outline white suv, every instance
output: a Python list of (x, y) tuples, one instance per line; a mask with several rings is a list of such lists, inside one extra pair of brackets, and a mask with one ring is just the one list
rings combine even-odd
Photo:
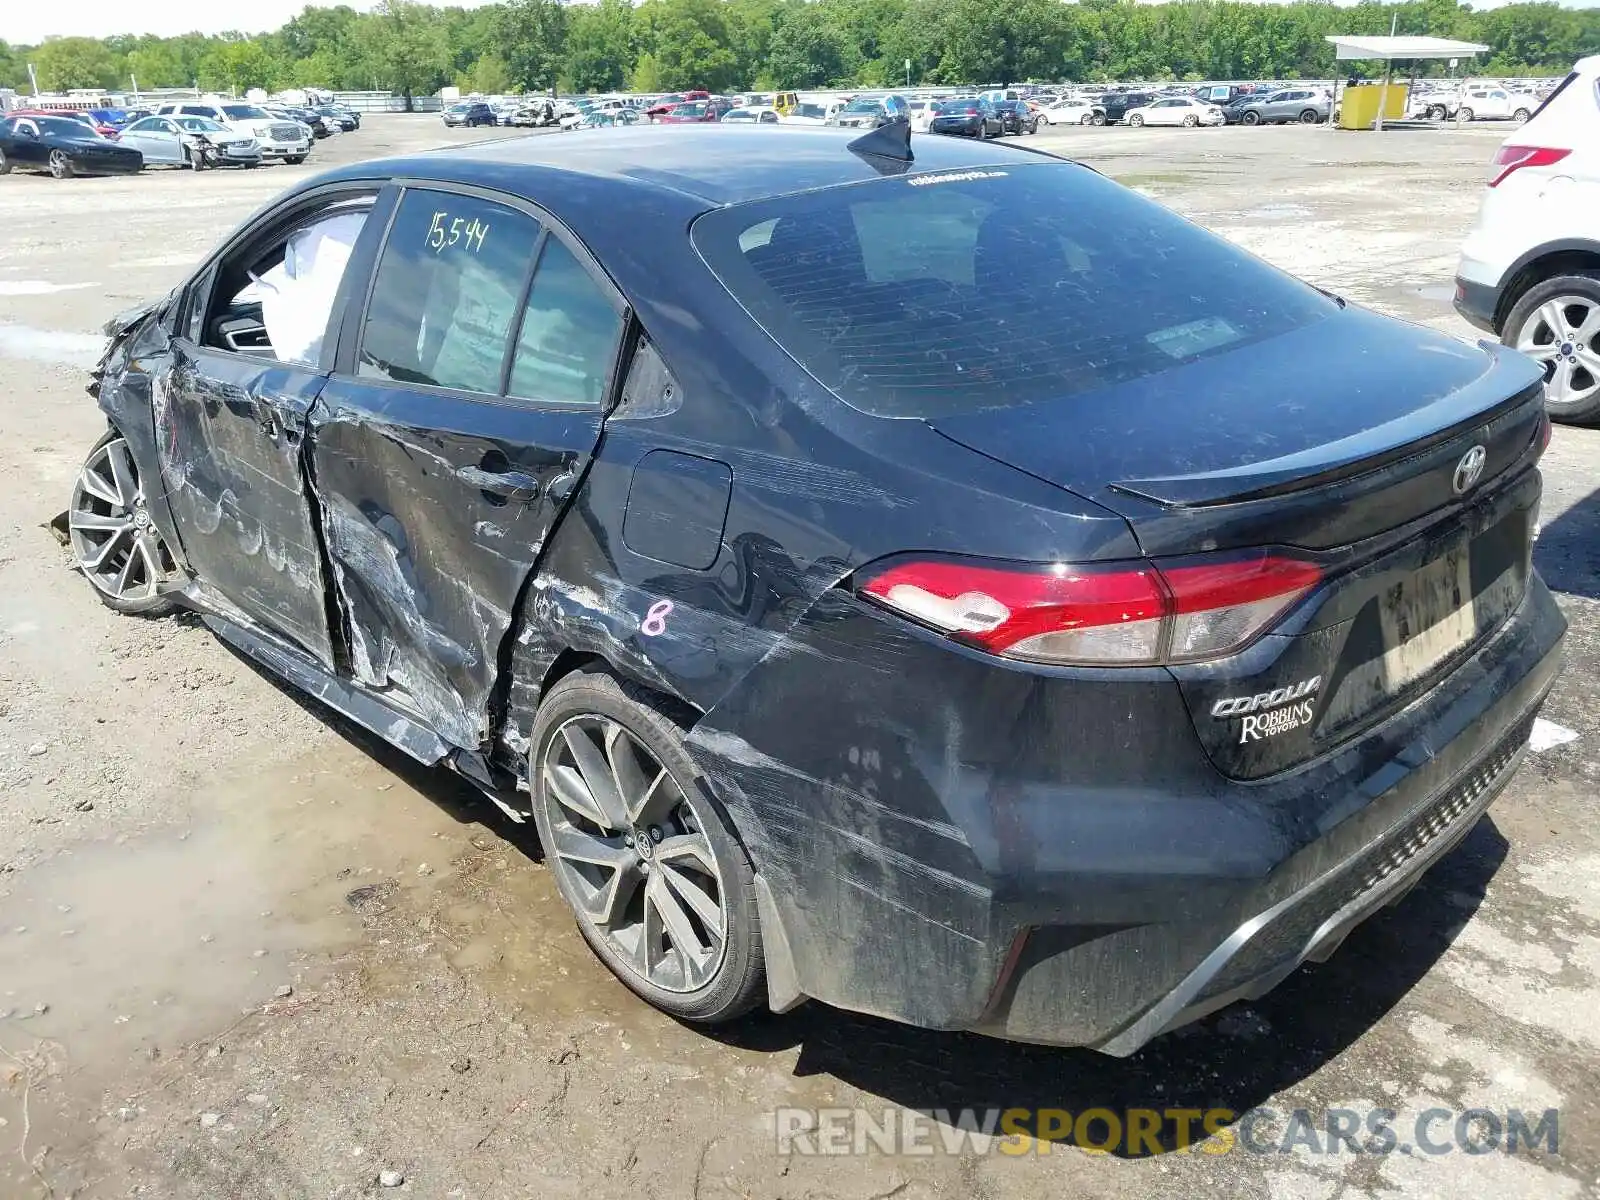
[(1546, 404), (1554, 419), (1577, 422), (1600, 421), (1600, 55), (1580, 60), (1562, 84), (1498, 150), (1475, 226), (1465, 240), (1457, 273), (1455, 307), (1467, 320), (1546, 365)]
[(278, 158), (292, 164), (303, 162), (310, 151), (311, 134), (308, 128), (298, 122), (275, 116), (261, 108), (251, 104), (240, 102), (187, 101), (159, 105), (155, 115), (191, 115), (209, 118), (258, 141), (264, 158)]

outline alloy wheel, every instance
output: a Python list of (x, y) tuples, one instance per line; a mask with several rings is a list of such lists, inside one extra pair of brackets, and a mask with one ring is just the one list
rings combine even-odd
[(90, 455), (74, 484), (68, 516), (71, 547), (82, 571), (100, 593), (119, 604), (134, 605), (156, 600), (158, 585), (176, 571), (172, 557), (150, 519), (145, 494), (125, 439), (113, 437), (100, 444)]
[(10, 173), (11, 165), (2, 148), (0, 150), (0, 175)]
[(74, 171), (70, 159), (64, 151), (54, 150), (49, 154), (48, 165), (50, 173), (54, 178), (61, 179), (70, 177)]
[(1518, 333), (1515, 344), (1518, 350), (1543, 364), (1545, 371), (1545, 392), (1548, 400), (1561, 404), (1573, 404), (1596, 398), (1600, 393), (1600, 302), (1586, 296), (1567, 294), (1554, 296), (1529, 314)]
[(568, 719), (550, 737), (541, 767), (543, 803), (552, 842), (546, 849), (561, 874), (580, 921), (610, 946), (625, 967), (656, 988), (681, 994), (702, 988), (716, 976), (725, 955), (728, 925), (727, 890), (712, 845), (682, 788), (636, 736), (612, 718), (590, 713)]

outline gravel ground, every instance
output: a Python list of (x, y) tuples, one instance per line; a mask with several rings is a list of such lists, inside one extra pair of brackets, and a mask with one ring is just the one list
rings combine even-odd
[[(277, 686), (189, 619), (121, 619), (99, 605), (44, 526), (64, 505), (78, 463), (103, 423), (82, 389), (106, 316), (171, 286), (202, 251), (285, 185), (326, 164), (487, 135), (442, 129), (436, 118), (379, 117), (325, 144), (305, 167), (62, 182), (15, 174), (0, 181), (0, 913), (0, 1196), (323, 1197), (388, 1194), (428, 1197), (1105, 1197), (1219, 1194), (1292, 1200), (1410, 1196), (1580, 1197), (1600, 1189), (1596, 1079), (1600, 1074), (1600, 836), (1595, 819), (1600, 716), (1593, 670), (1600, 647), (1600, 433), (1559, 428), (1549, 456), (1540, 564), (1572, 622), (1567, 671), (1546, 710), (1542, 741), (1577, 734), (1532, 756), (1487, 819), (1402, 903), (1360, 928), (1329, 964), (1301, 971), (1265, 1000), (1160, 1040), (1131, 1061), (917, 1031), (816, 1006), (706, 1034), (644, 1009), (590, 957), (557, 899), (534, 841), (445, 774), (422, 771)], [(1378, 308), (1467, 336), (1449, 306), (1451, 269), (1501, 129), (1353, 134), (1294, 129), (1054, 130), (1029, 142), (1080, 157), (1305, 278)], [(1402, 1142), (1423, 1109), (1560, 1110), (1559, 1152), (1470, 1154), (1168, 1153), (1132, 1158), (1045, 1144), (1028, 1153), (779, 1154), (774, 1109), (861, 1106), (871, 1113), (990, 1105), (1035, 1108), (1395, 1109)]]

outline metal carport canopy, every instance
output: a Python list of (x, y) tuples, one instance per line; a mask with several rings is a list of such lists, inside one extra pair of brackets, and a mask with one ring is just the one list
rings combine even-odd
[(1388, 62), (1434, 58), (1451, 58), (1470, 57), (1490, 50), (1487, 45), (1426, 36), (1348, 36), (1328, 35), (1325, 39), (1336, 46), (1336, 60), (1383, 60)]

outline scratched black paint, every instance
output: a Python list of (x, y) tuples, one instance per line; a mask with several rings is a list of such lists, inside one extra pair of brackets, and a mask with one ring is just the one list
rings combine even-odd
[[(908, 1021), (1129, 1052), (1167, 1027), (1273, 983), (1307, 954), (1324, 952), (1470, 825), (1516, 762), (1464, 793), (1493, 747), (1520, 736), (1553, 680), (1564, 623), (1525, 555), (1539, 488), (1537, 387), (1525, 362), (1347, 309), (1317, 326), (1318, 343), (1252, 346), (1241, 391), (1229, 354), (1118, 396), (928, 422), (877, 418), (847, 407), (798, 366), (709, 274), (687, 235), (700, 213), (749, 199), (883, 178), (834, 131), (706, 129), (505, 141), (349, 168), (312, 182), (259, 213), (164, 304), (126, 319), (102, 367), (101, 408), (132, 442), (142, 473), (167, 483), (153, 513), (187, 565), (181, 595), (245, 652), (424, 761), (448, 760), (513, 804), (540, 695), (559, 672), (595, 662), (653, 689), (692, 729), (688, 747), (758, 870), (775, 1007), (807, 995)], [(389, 216), (403, 188), (467, 190), (522, 209), (586, 260), (627, 317), (606, 412), (515, 403), (354, 374), (356, 339)], [(1277, 632), (1220, 665), (1120, 670), (1041, 668), (985, 657), (862, 604), (845, 585), (863, 563), (913, 549), (1034, 562), (1120, 560), (1241, 544), (1301, 546), (1356, 584), (1324, 587)], [(1511, 604), (1426, 688), (1369, 705), (1341, 738), (1239, 745), (1207, 715), (1216, 697), (1278, 688), (1314, 671), (1336, 688), (1342, 656), (1376, 590), (1440, 537), (1491, 527), (1512, 530), (1500, 551), (1520, 574)], [(197, 347), (191, 295), (283, 218), (345, 193), (376, 197), (330, 319), (323, 361), (305, 370)], [(1412, 861), (1354, 899), (1325, 883), (1444, 796), (1461, 792), (1460, 820)], [(914, 173), (1038, 161), (1025, 151), (919, 138)], [(1489, 446), (1491, 480), (1469, 504), (1436, 495), (1439, 475), (1475, 436)], [(1251, 917), (1310, 922), (1305, 937), (1268, 950)]]

